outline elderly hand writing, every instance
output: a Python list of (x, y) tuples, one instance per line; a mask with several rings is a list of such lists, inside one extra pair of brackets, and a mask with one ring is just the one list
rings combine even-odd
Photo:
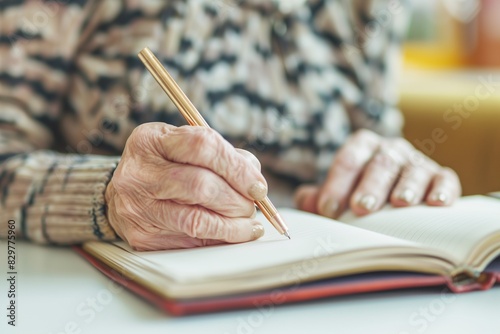
[(262, 200), (267, 194), (267, 184), (260, 171), (260, 165), (257, 159), (247, 151), (237, 150), (212, 129), (188, 126), (176, 127), (162, 123), (147, 123), (136, 128), (128, 139), (120, 162), (106, 190), (107, 215), (110, 223), (120, 237), (137, 250), (154, 250), (193, 247), (227, 242), (232, 243), (249, 241), (261, 237), (264, 232), (262, 225), (255, 218), (254, 200)]
[(416, 205), (422, 202), (436, 206), (448, 205), (454, 202), (461, 193), (461, 187), (458, 177), (455, 172), (448, 168), (444, 168), (421, 153), (405, 140), (400, 138), (387, 139), (367, 130), (360, 130), (351, 136), (337, 154), (330, 169), (326, 180), (322, 186), (303, 186), (298, 189), (295, 196), (297, 206), (302, 209), (311, 212), (334, 218), (338, 217), (349, 207), (356, 215), (364, 215), (378, 210), (388, 202), (397, 207)]

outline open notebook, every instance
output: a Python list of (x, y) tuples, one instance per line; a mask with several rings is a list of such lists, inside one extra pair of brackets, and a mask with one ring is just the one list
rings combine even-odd
[(280, 213), (288, 224), (292, 237), (291, 241), (282, 237), (269, 226), (264, 237), (253, 242), (192, 249), (149, 252), (136, 252), (122, 242), (112, 243), (87, 242), (78, 250), (104, 273), (174, 314), (182, 314), (256, 305), (279, 292), (282, 296), (279, 303), (357, 292), (383, 290), (396, 288), (447, 284), (454, 292), (490, 288), (500, 277), (500, 261), (493, 261), (500, 253), (500, 200), (479, 196), (462, 198), (451, 208), (441, 208), (421, 206), (401, 209), (390, 208), (362, 218), (345, 215), (341, 222), (291, 209), (279, 209)]

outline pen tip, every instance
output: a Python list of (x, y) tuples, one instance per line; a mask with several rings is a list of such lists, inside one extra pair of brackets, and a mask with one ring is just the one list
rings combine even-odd
[(288, 232), (288, 231), (285, 231), (284, 234), (287, 238), (288, 236), (288, 239), (292, 239), (291, 238)]

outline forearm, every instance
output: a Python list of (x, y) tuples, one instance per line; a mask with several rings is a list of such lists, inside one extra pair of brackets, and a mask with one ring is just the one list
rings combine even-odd
[(0, 164), (0, 237), (4, 238), (7, 234), (7, 222), (13, 219), (16, 223), (16, 235), (39, 243), (62, 244), (75, 244), (90, 240), (112, 240), (117, 238), (106, 217), (106, 210), (104, 192), (119, 159), (118, 157), (84, 156), (79, 155), (59, 154), (49, 151), (37, 151), (37, 152), (14, 156)]

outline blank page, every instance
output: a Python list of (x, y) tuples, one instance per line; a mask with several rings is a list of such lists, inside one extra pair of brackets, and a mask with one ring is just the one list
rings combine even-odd
[(280, 213), (290, 228), (291, 240), (278, 234), (275, 229), (260, 215), (259, 219), (264, 225), (266, 230), (265, 236), (256, 241), (240, 244), (222, 245), (190, 249), (147, 252), (140, 252), (134, 251), (123, 242), (116, 244), (146, 261), (151, 262), (151, 267), (177, 281), (202, 281), (207, 278), (224, 277), (241, 274), (263, 269), (291, 263), (300, 263), (307, 260), (356, 250), (372, 248), (401, 247), (415, 248), (415, 244), (357, 228), (322, 217), (291, 209), (281, 209)]
[(379, 212), (360, 218), (350, 214), (344, 215), (340, 220), (354, 226), (430, 246), (452, 255), (464, 262), (476, 244), (483, 239), (495, 233), (500, 232), (500, 200), (481, 196), (462, 197), (451, 207), (439, 207), (419, 206), (407, 208), (387, 208)]

